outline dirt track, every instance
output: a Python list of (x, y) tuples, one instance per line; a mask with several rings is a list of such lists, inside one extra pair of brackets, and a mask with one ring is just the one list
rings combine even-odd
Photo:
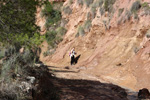
[(63, 100), (136, 100), (136, 96), (137, 94), (136, 92), (132, 92), (126, 89), (126, 90), (116, 85), (114, 85), (110, 83), (105, 83), (101, 80), (103, 83), (99, 82), (101, 81), (95, 77), (88, 75), (85, 73), (80, 69), (73, 66), (69, 67), (63, 67), (65, 68), (59, 67), (51, 67), (53, 66), (49, 67), (50, 72), (54, 74), (52, 76), (56, 77), (52, 79), (53, 84), (60, 90), (59, 95), (60, 93), (60, 99)]

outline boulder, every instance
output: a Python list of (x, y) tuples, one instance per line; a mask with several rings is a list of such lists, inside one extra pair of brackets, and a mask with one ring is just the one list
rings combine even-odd
[(144, 88), (140, 90), (139, 90), (138, 94), (138, 98), (139, 100), (144, 99), (150, 99), (150, 93), (148, 89)]

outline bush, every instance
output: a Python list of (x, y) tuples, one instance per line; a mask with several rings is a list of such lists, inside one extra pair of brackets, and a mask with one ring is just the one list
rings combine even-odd
[(136, 54), (139, 50), (139, 48), (138, 47), (134, 47), (134, 53)]
[(91, 18), (91, 13), (89, 11), (86, 16), (87, 20), (90, 20)]
[(131, 11), (133, 13), (134, 13), (138, 11), (141, 7), (140, 1), (136, 1), (132, 4)]
[(48, 50), (44, 52), (43, 55), (45, 57), (49, 55), (50, 55), (50, 51)]
[(150, 15), (150, 8), (147, 2), (145, 2), (141, 5), (144, 10), (145, 14), (146, 15)]
[(58, 10), (54, 10), (52, 4), (50, 3), (46, 3), (46, 5), (45, 5), (43, 10), (42, 11), (42, 17), (43, 15), (46, 19), (46, 23), (45, 24), (46, 28), (48, 28), (55, 23), (58, 23), (56, 22), (60, 21), (61, 17), (61, 12)]
[(46, 32), (46, 39), (49, 45), (52, 45), (50, 46), (55, 47), (55, 39), (57, 34), (56, 31), (50, 31)]
[(101, 16), (105, 13), (105, 9), (104, 8), (100, 8), (99, 11), (101, 15)]
[(96, 15), (96, 8), (94, 7), (92, 7), (91, 10), (90, 9), (92, 19), (94, 19)]
[(97, 0), (90, 6), (93, 8), (101, 7), (103, 3), (103, 0)]
[(58, 44), (59, 43), (63, 40), (63, 39), (61, 35), (61, 32), (59, 36), (59, 33), (55, 32), (57, 31), (49, 31), (47, 32), (46, 33), (46, 39), (48, 44), (53, 48), (55, 48)]
[(97, 0), (96, 2), (99, 6), (100, 8), (103, 4), (103, 0)]
[(83, 5), (83, 0), (77, 0), (77, 4), (79, 5)]
[(125, 14), (125, 18), (126, 20), (130, 20), (132, 13), (128, 10), (126, 10)]
[[(0, 91), (0, 100), (18, 100), (17, 97), (17, 93), (18, 95), (20, 91), (15, 90), (17, 89), (16, 86), (17, 88), (16, 84), (11, 85), (13, 84), (11, 83), (9, 83), (9, 85), (4, 84)], [(2, 84), (2, 83), (1, 82), (1, 84)]]
[(72, 9), (68, 6), (66, 7), (64, 7), (63, 10), (64, 13), (70, 15), (72, 13)]
[(73, 0), (69, 0), (69, 5), (73, 4)]
[(146, 37), (149, 38), (150, 38), (150, 28), (146, 33)]
[(46, 21), (46, 25), (45, 23), (46, 28), (48, 28), (55, 23), (56, 23), (61, 20), (61, 12), (57, 11), (53, 11), (51, 14), (51, 16), (47, 16)]
[(138, 14), (136, 13), (134, 13), (134, 19), (139, 19)]
[(86, 7), (88, 7), (92, 4), (94, 0), (84, 0)]
[(122, 9), (119, 9), (118, 13), (118, 17), (120, 17), (120, 16), (124, 10), (124, 8), (120, 8)]
[(60, 33), (61, 36), (66, 35), (64, 34), (68, 31), (63, 27), (58, 27), (56, 30), (57, 34), (59, 35)]
[(104, 7), (105, 11), (111, 11), (111, 9), (113, 6), (113, 4), (117, 1), (115, 0), (104, 0)]
[(76, 37), (79, 36), (84, 36), (85, 34), (84, 30), (82, 26), (80, 26), (79, 25), (78, 30)]
[(65, 27), (65, 26), (68, 22), (68, 20), (64, 19), (61, 20), (61, 25), (59, 26), (64, 27)]
[(4, 56), (5, 58), (5, 51), (6, 50), (2, 49), (0, 51), (0, 58), (1, 60)]
[(56, 49), (50, 48), (52, 49), (49, 49), (43, 53), (43, 55), (44, 57), (54, 54), (55, 50)]
[[(1, 72), (1, 80), (0, 85), (3, 85), (3, 87), (1, 87), (0, 92), (0, 100), (2, 99), (3, 100), (29, 100), (28, 98), (32, 95), (29, 93), (25, 93), (25, 91), (24, 90), (20, 88), (22, 80), (23, 81), (25, 82), (25, 78), (31, 74), (31, 72), (30, 74), (32, 68), (35, 67), (34, 64), (34, 58), (37, 56), (32, 52), (30, 52), (32, 51), (26, 48), (23, 53), (16, 52), (10, 56), (8, 58), (7, 56), (5, 60), (3, 60), (3, 62)], [(16, 75), (20, 75), (19, 77)]]
[(83, 26), (85, 32), (89, 32), (92, 25), (91, 24), (91, 20), (86, 20), (86, 21)]

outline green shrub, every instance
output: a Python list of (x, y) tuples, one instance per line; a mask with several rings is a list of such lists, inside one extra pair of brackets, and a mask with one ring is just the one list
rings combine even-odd
[(97, 2), (93, 2), (93, 4), (91, 4), (91, 8), (95, 8), (99, 7), (99, 4)]
[(47, 32), (46, 33), (46, 37), (47, 43), (53, 47), (55, 47), (55, 39), (57, 34), (56, 31), (49, 31)]
[(142, 8), (149, 7), (148, 2), (145, 2), (141, 4), (141, 6)]
[(135, 54), (139, 52), (137, 51), (141, 50), (137, 47), (134, 47), (134, 52)]
[(46, 28), (48, 28), (55, 23), (56, 23), (61, 20), (61, 13), (58, 11), (53, 11), (51, 14), (51, 16), (47, 16), (46, 21), (46, 25), (45, 23)]
[(134, 13), (134, 19), (138, 19), (139, 18), (137, 13)]
[(82, 26), (79, 26), (78, 29), (77, 36), (84, 36), (85, 34), (84, 30)]
[(99, 9), (99, 11), (101, 15), (101, 16), (105, 13), (105, 9), (103, 7)]
[(145, 3), (141, 4), (142, 8), (144, 9), (145, 15), (150, 15), (150, 7), (147, 2), (143, 2)]
[(92, 19), (94, 19), (96, 15), (96, 8), (94, 7), (92, 7), (91, 10), (90, 9)]
[(50, 31), (46, 32), (46, 39), (48, 44), (53, 48), (55, 48), (58, 44), (59, 43), (63, 40), (62, 36), (60, 36), (64, 33), (58, 33), (55, 31)]
[(51, 3), (48, 3), (44, 5), (44, 9), (42, 9), (41, 16), (43, 17), (47, 16), (45, 17), (50, 16), (52, 15), (50, 15), (52, 11), (53, 13), (53, 5), (52, 7)]
[(94, 1), (94, 3), (90, 6), (93, 8), (101, 7), (103, 3), (103, 0), (98, 0)]
[(79, 5), (83, 5), (83, 0), (77, 0), (77, 4)]
[(138, 11), (141, 7), (140, 1), (136, 1), (132, 4), (131, 8), (131, 12), (134, 13)]
[(49, 55), (50, 55), (50, 51), (48, 50), (44, 52), (43, 55), (45, 57)]
[(43, 53), (43, 55), (44, 57), (54, 54), (54, 53), (56, 50), (52, 48), (50, 49), (49, 49)]
[(103, 20), (103, 23), (105, 27), (105, 31), (106, 30), (108, 29), (107, 26), (107, 25), (105, 20)]
[(54, 10), (52, 4), (50, 3), (46, 3), (46, 5), (45, 5), (43, 10), (42, 11), (42, 17), (43, 15), (46, 19), (46, 23), (45, 24), (46, 28), (48, 28), (55, 23), (56, 23), (61, 20), (61, 12), (58, 10)]
[(5, 58), (5, 51), (4, 50), (0, 50), (0, 58), (1, 60), (4, 56)]
[(72, 13), (72, 9), (68, 6), (67, 7), (63, 7), (63, 11), (64, 13), (69, 15), (70, 14)]
[(102, 0), (97, 0), (96, 2), (100, 8), (102, 6), (104, 1)]
[(94, 0), (84, 0), (84, 2), (86, 6), (87, 7), (88, 7), (92, 4)]
[(150, 38), (150, 28), (146, 33), (146, 37), (149, 38)]
[(128, 10), (126, 10), (125, 14), (125, 18), (126, 20), (130, 20), (132, 13)]
[[(7, 100), (29, 100), (26, 98), (30, 96), (29, 95), (28, 93), (24, 93), (24, 91), (21, 91), (23, 90), (18, 87), (22, 84), (20, 82), (24, 80), (25, 80), (26, 76), (29, 76), (29, 74), (31, 70), (34, 66), (34, 57), (37, 55), (35, 55), (30, 51), (32, 50), (26, 49), (25, 50), (23, 53), (16, 52), (10, 56), (6, 58), (3, 62), (1, 72), (1, 76), (0, 76), (2, 81), (0, 83), (1, 86), (3, 83), (3, 87), (1, 87), (0, 92), (0, 99)], [(16, 77), (17, 74), (21, 76), (20, 78)]]
[(56, 30), (57, 34), (60, 34), (61, 36), (66, 35), (64, 34), (68, 31), (63, 27), (58, 27)]
[(87, 20), (90, 20), (91, 18), (91, 13), (89, 11), (86, 16)]
[(119, 9), (118, 13), (118, 17), (120, 17), (120, 16), (124, 10), (124, 8), (120, 8), (122, 9)]
[(117, 1), (115, 0), (104, 0), (104, 7), (105, 11), (109, 11), (110, 12), (113, 6), (113, 4)]
[(67, 20), (63, 18), (62, 18), (60, 27), (61, 25), (61, 27), (65, 27), (65, 26), (68, 22), (68, 20)]
[(69, 5), (73, 4), (73, 0), (69, 0)]
[(63, 41), (63, 38), (59, 36), (56, 36), (55, 41), (56, 46), (57, 45), (62, 41)]
[(89, 32), (92, 25), (91, 24), (91, 20), (86, 20), (83, 26), (85, 32)]

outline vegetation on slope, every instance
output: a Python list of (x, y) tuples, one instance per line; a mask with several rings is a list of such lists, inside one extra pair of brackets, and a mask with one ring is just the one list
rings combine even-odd
[[(42, 3), (43, 5), (45, 1), (37, 0), (2, 0), (0, 3), (0, 35), (1, 33), (0, 40), (0, 86), (1, 84), (0, 91), (0, 99), (5, 100), (31, 100), (33, 96), (32, 85), (34, 85), (34, 82), (30, 82), (26, 80), (28, 76), (32, 76), (32, 78), (34, 78), (33, 69), (34, 71), (37, 67), (33, 64), (38, 61), (38, 52), (40, 52), (40, 50), (38, 47), (42, 42), (45, 36), (41, 36), (39, 27), (35, 24), (36, 18), (36, 8), (42, 6)], [(21, 49), (22, 47), (22, 51), (20, 51)]]
[[(57, 3), (53, 3), (53, 6), (51, 3), (47, 2), (44, 6), (44, 9), (42, 11), (42, 16), (46, 18), (46, 23), (45, 25), (47, 29), (47, 31), (45, 35), (48, 45), (49, 43), (49, 47), (48, 51), (44, 52), (44, 56), (47, 56), (53, 53), (54, 53), (54, 51), (58, 44), (63, 40), (63, 36), (66, 32), (66, 29), (63, 27), (61, 27), (61, 16), (62, 18), (61, 14), (60, 7), (56, 8), (56, 9), (54, 8)], [(63, 5), (58, 5), (61, 6)]]

